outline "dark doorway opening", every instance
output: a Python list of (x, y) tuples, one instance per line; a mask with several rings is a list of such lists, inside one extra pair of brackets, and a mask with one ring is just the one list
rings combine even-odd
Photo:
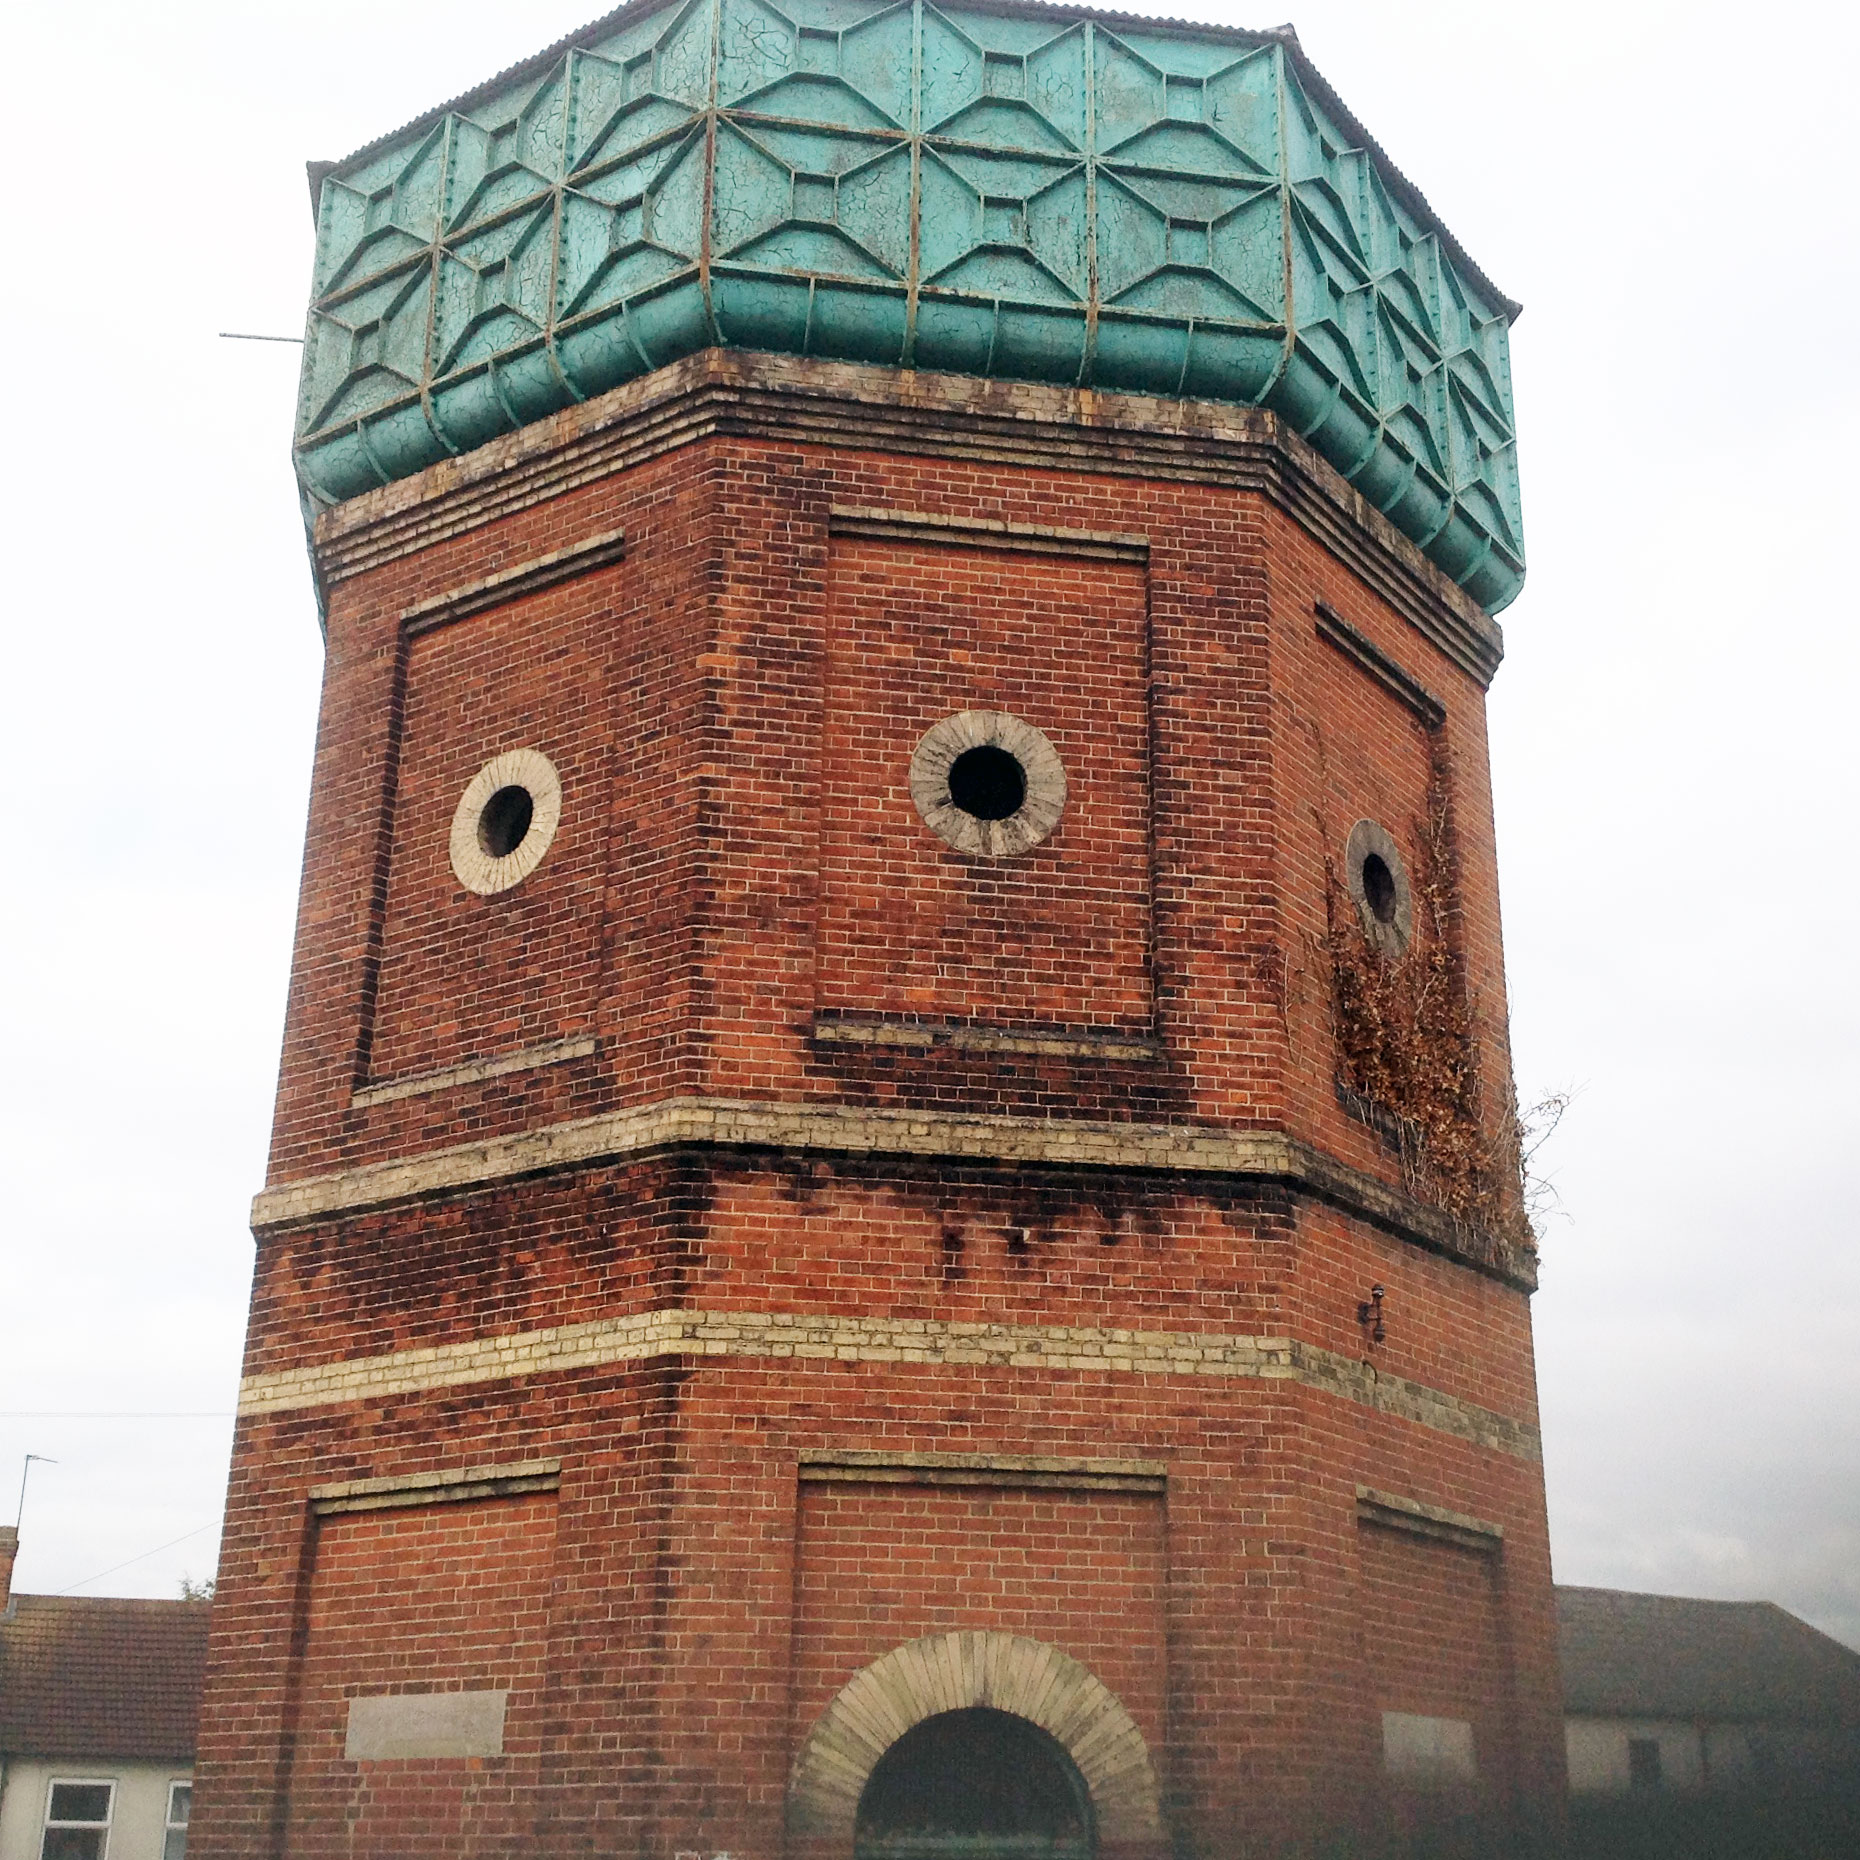
[(1629, 1738), (1627, 1745), (1630, 1787), (1633, 1791), (1658, 1790), (1663, 1784), (1662, 1750), (1658, 1740), (1651, 1738)]
[(978, 1707), (939, 1714), (921, 1722), (889, 1748), (871, 1773), (859, 1802), (854, 1860), (1090, 1860), (1095, 1851), (1089, 1792), (1076, 1766), (1056, 1738), (1024, 1718), (992, 1708)]

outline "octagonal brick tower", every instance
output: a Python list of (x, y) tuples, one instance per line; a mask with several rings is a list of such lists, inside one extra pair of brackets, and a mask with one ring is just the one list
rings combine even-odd
[(1522, 567), (1503, 299), (1308, 64), (1294, 38), (1006, 4), (642, 0), (340, 163), (312, 168), (319, 237), (297, 442), (328, 653), (297, 942), (202, 1729), (195, 1853), (222, 1856), (1225, 1856), (1543, 1818), (1562, 1778), (1529, 1308), (1536, 1260), (1518, 1189), (1482, 702)]

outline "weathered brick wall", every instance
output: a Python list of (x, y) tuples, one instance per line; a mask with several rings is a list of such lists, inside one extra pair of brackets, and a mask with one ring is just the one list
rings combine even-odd
[[(1330, 995), (1321, 962), (1292, 960), (1291, 951), (1312, 952), (1324, 938), (1325, 859), (1340, 863), (1345, 838), (1357, 817), (1377, 818), (1395, 835), (1413, 872), (1418, 868), (1435, 756), (1443, 762), (1457, 868), (1451, 901), (1486, 1076), (1488, 1116), (1501, 1112), (1511, 1076), (1483, 689), (1467, 671), (1416, 639), (1414, 631), (1284, 512), (1268, 512), (1273, 618), (1273, 778), (1278, 794), (1286, 946), (1291, 978), (1286, 1000), (1294, 1058), (1286, 1070), (1297, 1123), (1333, 1154), (1364, 1168), (1386, 1167), (1386, 1154), (1372, 1133), (1340, 1111), (1332, 1085), (1334, 1050)], [(1311, 619), (1320, 600), (1412, 676), (1446, 712), (1438, 732), (1427, 730), (1408, 707), (1318, 636)]]
[[(1378, 1768), (1381, 1709), (1461, 1713), (1469, 1652), (1488, 1675), (1507, 1653), (1460, 1607), (1446, 1635), (1436, 1576), (1393, 1592), (1361, 1545), (1354, 1489), (1379, 1482), (1451, 1498), (1506, 1528), (1507, 1631), (1524, 1656), (1504, 1663), (1511, 1697), (1472, 1696), (1494, 1784), (1513, 1782), (1506, 1737), (1528, 1747), (1543, 1787), (1546, 1673), (1533, 1611), (1508, 1593), (1548, 1582), (1536, 1467), (1290, 1384), (1043, 1371), (1034, 1412), (1024, 1369), (785, 1361), (581, 1376), (434, 1394), (248, 1430), (240, 1457), (265, 1473), (236, 1483), (229, 1623), (256, 1664), (277, 1665), (293, 1593), (327, 1615), (314, 1551), (253, 1582), (265, 1521), (297, 1508), (318, 1479), (557, 1454), (564, 1465), (552, 1557), (541, 1810), (554, 1827), (603, 1825), (616, 1851), (779, 1851), (787, 1767), (822, 1704), (870, 1658), (917, 1634), (955, 1627), (1031, 1633), (1092, 1666), (1153, 1736), (1158, 1688), (1167, 1691), (1156, 1762), (1190, 1851), (1226, 1853), (1234, 1825), (1275, 1837), (1294, 1833)], [(263, 1801), (269, 1739), (303, 1737), (295, 1775), (314, 1801), (348, 1800), (369, 1778), (331, 1756), (337, 1693), (454, 1683), (474, 1644), (435, 1660), (417, 1634), (395, 1637), (398, 1616), (446, 1617), (445, 1566), (376, 1566), (377, 1592), (356, 1601), (345, 1670), (323, 1661), (297, 1714), (275, 1727), (241, 1684), (237, 1722), (209, 1730), (205, 1771), (215, 1810)], [(847, 1448), (868, 1452), (1130, 1457), (1168, 1465), (1166, 1496), (1134, 1497), (994, 1488), (795, 1484), (801, 1455)], [(472, 1545), (473, 1589), (494, 1625), (539, 1547), (509, 1543), (472, 1504), (445, 1508)], [(1424, 1573), (1444, 1559), (1482, 1574), (1486, 1558), (1417, 1538), (1412, 1560)], [(363, 1829), (359, 1852), (391, 1852), (400, 1827), (392, 1815)], [(313, 1787), (311, 1752), (331, 1757)]]
[[(565, 585), (556, 598), (515, 603), (409, 641), (385, 902), (380, 921), (381, 966), (368, 1044), (369, 1081), (404, 1079), (591, 1032), (606, 964), (610, 817), (587, 798), (616, 791), (615, 718), (622, 713), (609, 688), (628, 618), (611, 599), (624, 568), (598, 572)], [(492, 911), (461, 890), (447, 854), (452, 817), (460, 795), (491, 753), (526, 744), (548, 756), (573, 798), (548, 856), (550, 883), (515, 889)]]
[[(1315, 634), (1313, 602), (1329, 600), (1448, 704), (1470, 981), (1502, 1071), (1504, 1002), (1480, 690), (1283, 513), (1239, 492), (717, 443), (697, 445), (338, 585), (274, 1178), (697, 1087), (729, 1095), (820, 1092), (995, 1106), (1284, 1122), (1362, 1167), (1386, 1166), (1379, 1144), (1335, 1106), (1321, 960), (1324, 864), (1362, 813), (1407, 838), (1426, 806), (1428, 742), (1415, 720)], [(907, 800), (908, 753), (937, 710), (1018, 704), (1053, 737), (1079, 789), (1058, 834), (1019, 865), (986, 875), (922, 831)], [(820, 1051), (807, 1037), (819, 1006), (1062, 1026), (1143, 1023), (1151, 990), (1166, 1057), (1141, 1071), (969, 1061)], [(561, 843), (526, 885), (490, 900), (460, 892), (445, 862), (445, 829), (465, 780), (495, 749), (526, 740), (562, 749), (570, 793)], [(827, 537), (835, 503), (1147, 535), (1148, 571), (959, 547), (897, 549)], [(626, 530), (626, 563), (396, 646), (397, 617), (420, 602), (560, 546), (564, 533)], [(601, 1058), (354, 1110), (353, 1090), (591, 1027)], [(941, 979), (912, 979), (935, 941)], [(984, 1011), (982, 978), (1008, 992)], [(363, 994), (375, 949), (380, 995)]]
[(1319, 1205), (1295, 1203), (1280, 1190), (1072, 1172), (808, 1159), (781, 1165), (661, 1160), (563, 1173), (268, 1236), (260, 1243), (247, 1376), (616, 1319), (673, 1305), (744, 1314), (779, 1312), (839, 1317), (1289, 1336), (1352, 1360), (1370, 1352), (1355, 1310), (1369, 1282), (1386, 1284), (1387, 1340), (1373, 1351), (1377, 1368), (1529, 1424), (1536, 1419), (1526, 1303), (1517, 1289)]
[[(1096, 561), (835, 539), (828, 569), (826, 694), (819, 753), (819, 894), (812, 957), (815, 1007), (855, 1015), (900, 1015), (1005, 1026), (1151, 1029), (1146, 587), (1141, 569)], [(1069, 784), (1068, 812), (1080, 826), (986, 872), (926, 831), (898, 831), (909, 813), (908, 757), (919, 736), (943, 718), (963, 710), (997, 710), (1034, 720), (1059, 749)]]
[[(1380, 1742), (1379, 1712), (1389, 1711), (1468, 1722), (1473, 1726), (1481, 1783), (1504, 1797), (1516, 1786), (1515, 1731), (1506, 1656), (1506, 1631), (1495, 1558), (1449, 1543), (1406, 1535), (1364, 1522), (1359, 1534), (1360, 1624), (1365, 1701), (1370, 1706), (1372, 1739)], [(1393, 1797), (1407, 1792), (1398, 1780), (1383, 1785)]]
[[(552, 1498), (536, 1497), (334, 1516), (321, 1522), (308, 1575), (305, 1632), (293, 1682), (288, 1847), (305, 1855), (347, 1855), (357, 1830), (369, 1846), (391, 1838), (397, 1852), (412, 1855), (494, 1854), (521, 1851), (537, 1818), (539, 1761), (547, 1738), (548, 1631), (555, 1546)], [(496, 1688), (509, 1693), (503, 1755), (473, 1759), (344, 1761), (348, 1696), (361, 1672), (378, 1692)]]
[[(225, 1541), (196, 1830), (199, 1853), (779, 1854), (791, 1766), (819, 1715), (862, 1666), (919, 1635), (983, 1628), (1056, 1646), (1111, 1687), (1151, 1748), (1167, 1842), (1196, 1855), (1267, 1851), (1338, 1818), (1375, 1817), (1382, 1709), (1475, 1717), (1489, 1798), (1543, 1803), (1559, 1775), (1552, 1622), (1527, 1299), (1528, 1264), (1479, 1249), (1402, 1198), (1398, 1159), (1339, 1103), (1323, 945), (1325, 868), (1360, 815), (1411, 845), (1439, 768), (1451, 777), (1461, 943), (1494, 1103), (1509, 1083), (1480, 679), (1436, 642), (1474, 624), (1263, 415), (1173, 442), (1157, 409), (1143, 455), (1088, 456), (1103, 402), (1015, 388), (1052, 456), (978, 440), (982, 387), (916, 379), (896, 445), (850, 430), (801, 440), (752, 419), (665, 436), (708, 362), (457, 462), (324, 523), (325, 571), (374, 535), (372, 558), (331, 581), (329, 656), (292, 995)], [(928, 834), (907, 791), (911, 747), (941, 715), (1006, 708), (1046, 731), (1067, 767), (1072, 799), (1054, 835), (1020, 861), (981, 867)], [(479, 898), (452, 881), (445, 839), (459, 791), (489, 756), (527, 743), (563, 772), (561, 835), (522, 886)], [(489, 1684), (510, 1684), (508, 1755), (352, 1763), (338, 1728), (351, 1696)], [(760, 1136), (626, 1137), (614, 1114), (690, 1099), (761, 1102)], [(1316, 630), (1320, 600), (1441, 703), (1433, 730)], [(621, 530), (626, 556), (496, 602), (470, 590)], [(1241, 440), (1328, 499), (1325, 531), (1267, 472), (1223, 483), (1202, 462)], [(793, 364), (793, 380), (856, 385), (881, 413), (898, 377)], [(352, 1481), (402, 1482), (361, 1513), (313, 1495)], [(1386, 1286), (1387, 1341), (1372, 1345), (1355, 1313), (1372, 1282)], [(638, 417), (623, 469), (573, 461)], [(1194, 1146), (1206, 1130), (1297, 1140), (1253, 1152)], [(1140, 1168), (1095, 1163), (1119, 1126), (1148, 1148)], [(463, 1471), (516, 1467), (528, 1484), (456, 1483)], [(1359, 1491), (1400, 1501), (1366, 1523)]]

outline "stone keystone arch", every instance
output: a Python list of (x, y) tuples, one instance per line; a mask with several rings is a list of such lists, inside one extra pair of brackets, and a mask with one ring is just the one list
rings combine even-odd
[(851, 1851), (859, 1799), (883, 1752), (920, 1721), (947, 1711), (985, 1706), (1016, 1714), (1044, 1728), (1067, 1750), (1089, 1788), (1100, 1841), (1108, 1846), (1159, 1840), (1162, 1831), (1157, 1784), (1144, 1737), (1120, 1701), (1088, 1668), (1050, 1645), (996, 1631), (967, 1631), (931, 1636), (897, 1647), (855, 1675), (820, 1716), (795, 1761), (788, 1793), (788, 1827), (794, 1837), (834, 1842)]

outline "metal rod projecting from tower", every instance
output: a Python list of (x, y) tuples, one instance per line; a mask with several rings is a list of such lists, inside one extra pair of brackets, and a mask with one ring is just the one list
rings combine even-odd
[(294, 344), (301, 345), (305, 339), (301, 337), (295, 337), (222, 331), (218, 333), (222, 339)]

